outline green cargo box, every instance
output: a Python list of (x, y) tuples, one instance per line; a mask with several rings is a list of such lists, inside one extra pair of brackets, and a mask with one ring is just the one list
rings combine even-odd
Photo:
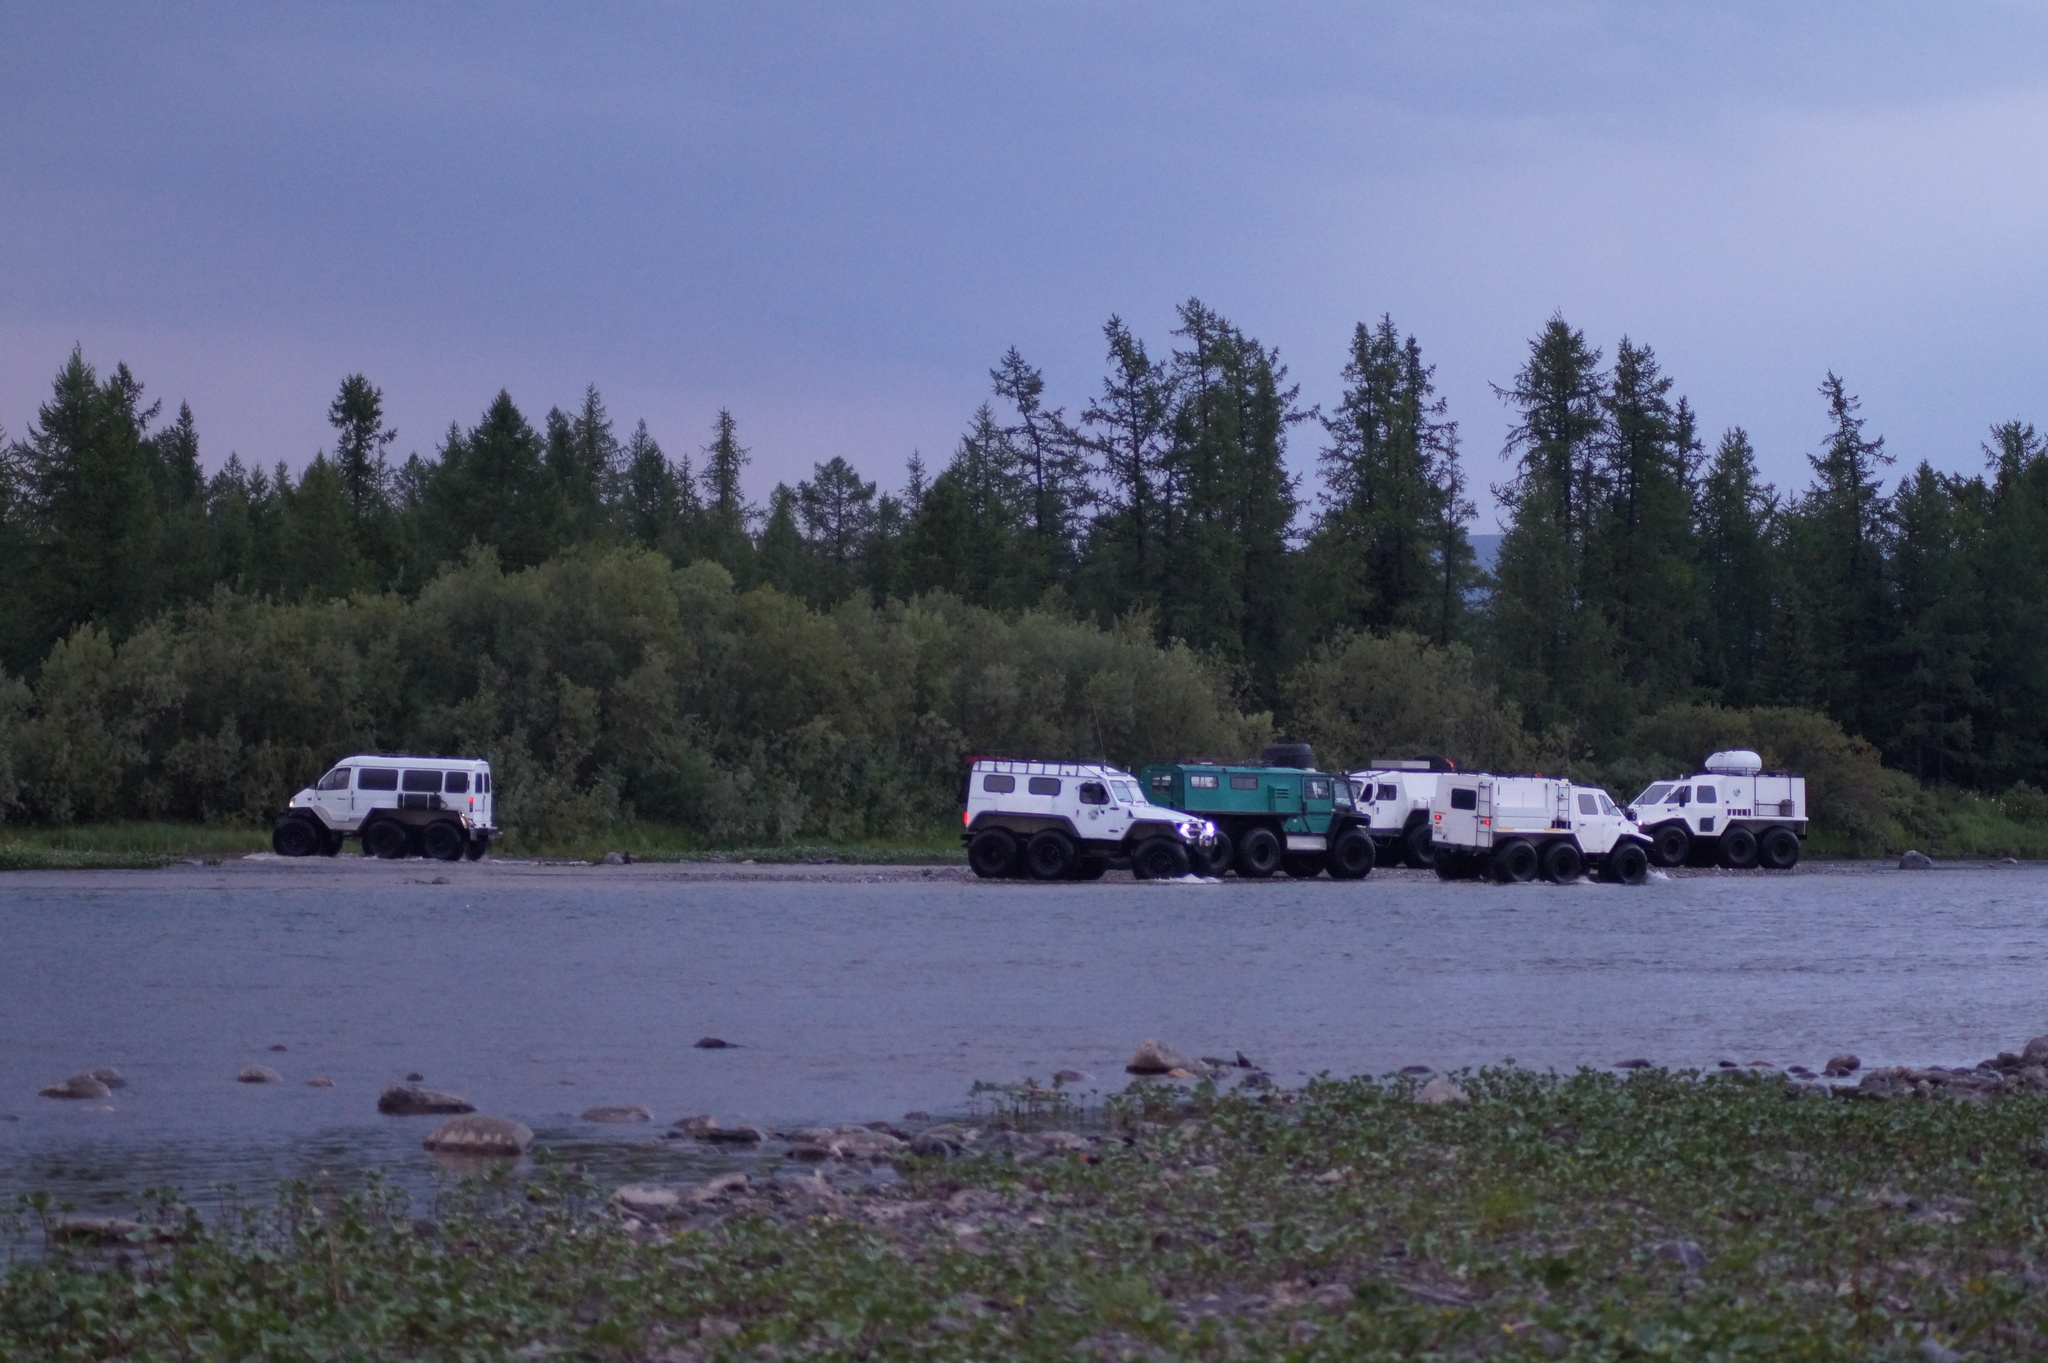
[[(1219, 828), (1219, 849), (1210, 869), (1215, 875), (1229, 869), (1249, 878), (1263, 878), (1281, 870), (1298, 878), (1312, 877), (1326, 870), (1339, 879), (1358, 879), (1371, 869), (1370, 834), (1355, 812), (1349, 785), (1344, 778), (1309, 768), (1191, 764), (1147, 765), (1139, 774), (1148, 797), (1154, 802), (1211, 820)], [(1339, 840), (1353, 828), (1361, 831), (1340, 848)]]

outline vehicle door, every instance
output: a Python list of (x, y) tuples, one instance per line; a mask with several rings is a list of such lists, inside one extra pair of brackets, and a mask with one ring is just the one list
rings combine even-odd
[(350, 826), (354, 822), (353, 807), (353, 770), (346, 765), (338, 766), (322, 776), (315, 785), (313, 799), (315, 809), (325, 823), (331, 828)]
[(1308, 777), (1302, 779), (1302, 811), (1308, 831), (1325, 834), (1332, 825), (1337, 801), (1333, 781), (1326, 777)]
[(1718, 784), (1696, 784), (1692, 787), (1692, 802), (1689, 812), (1689, 819), (1699, 834), (1714, 835), (1720, 831), (1719, 825), (1721, 813)]
[(473, 823), (477, 821), (477, 794), (475, 790), (475, 775), (467, 770), (449, 770), (443, 773), (444, 804), (449, 808), (467, 816)]
[(1075, 821), (1078, 834), (1082, 839), (1092, 841), (1120, 839), (1121, 829), (1112, 830), (1117, 810), (1106, 782), (1100, 779), (1085, 779), (1078, 783), (1076, 791), (1078, 817)]

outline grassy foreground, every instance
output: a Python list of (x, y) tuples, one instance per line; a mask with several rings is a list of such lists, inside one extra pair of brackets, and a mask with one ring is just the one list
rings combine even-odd
[(2047, 1099), (1855, 1099), (1789, 1091), (1782, 1076), (1665, 1074), (1545, 1076), (1498, 1069), (1462, 1077), (1470, 1104), (1420, 1105), (1410, 1079), (1321, 1081), (1294, 1095), (1146, 1092), (1111, 1100), (1109, 1135), (1078, 1150), (905, 1160), (900, 1182), (863, 1192), (796, 1177), (691, 1200), (668, 1220), (631, 1218), (565, 1171), (528, 1185), (482, 1183), (443, 1199), (429, 1222), (388, 1190), (342, 1197), (290, 1186), (272, 1209), (204, 1229), (168, 1203), (158, 1217), (185, 1242), (86, 1251), (57, 1244), (10, 1264), (0, 1289), (0, 1356), (12, 1358), (554, 1358), (605, 1360), (1135, 1358), (1929, 1359), (2038, 1357), (2048, 1344)]

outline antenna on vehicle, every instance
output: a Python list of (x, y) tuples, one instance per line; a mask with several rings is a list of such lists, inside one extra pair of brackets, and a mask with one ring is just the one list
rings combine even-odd
[(1096, 733), (1099, 758), (1099, 764), (1105, 767), (1110, 765), (1107, 760), (1106, 746), (1103, 742), (1098, 710), (1091, 708), (1091, 717)]

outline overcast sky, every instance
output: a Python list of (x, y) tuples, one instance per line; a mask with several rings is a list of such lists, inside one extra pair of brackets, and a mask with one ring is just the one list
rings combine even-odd
[[(837, 453), (893, 486), (911, 449), (942, 462), (1009, 344), (1046, 369), (1054, 400), (1076, 411), (1100, 381), (1103, 320), (1117, 312), (1164, 351), (1176, 302), (1197, 295), (1282, 354), (1311, 403), (1333, 400), (1351, 326), (1389, 311), (1436, 365), (1477, 488), (1500, 478), (1505, 413), (1488, 384), (1508, 381), (1535, 330), (1556, 310), (1609, 352), (1621, 334), (1652, 345), (1713, 434), (1741, 423), (1780, 486), (1799, 486), (1825, 424), (1816, 385), (1841, 372), (1900, 462), (1974, 471), (1987, 426), (2016, 414), (2048, 424), (2040, 373), (2048, 308), (2048, 12), (2036, 5), (817, 5), (7, 5), (0, 16), (0, 426), (21, 435), (74, 342), (102, 368), (126, 359), (156, 398), (193, 405), (207, 457), (301, 464), (328, 441), (325, 410), (343, 373), (361, 370), (382, 386), (404, 450), (431, 451), (452, 419), (470, 425), (501, 386), (535, 419), (597, 383), (623, 433), (641, 416), (671, 454), (700, 447), (719, 406), (738, 416), (757, 494)], [(1298, 429), (1291, 458), (1311, 468), (1316, 434)]]

